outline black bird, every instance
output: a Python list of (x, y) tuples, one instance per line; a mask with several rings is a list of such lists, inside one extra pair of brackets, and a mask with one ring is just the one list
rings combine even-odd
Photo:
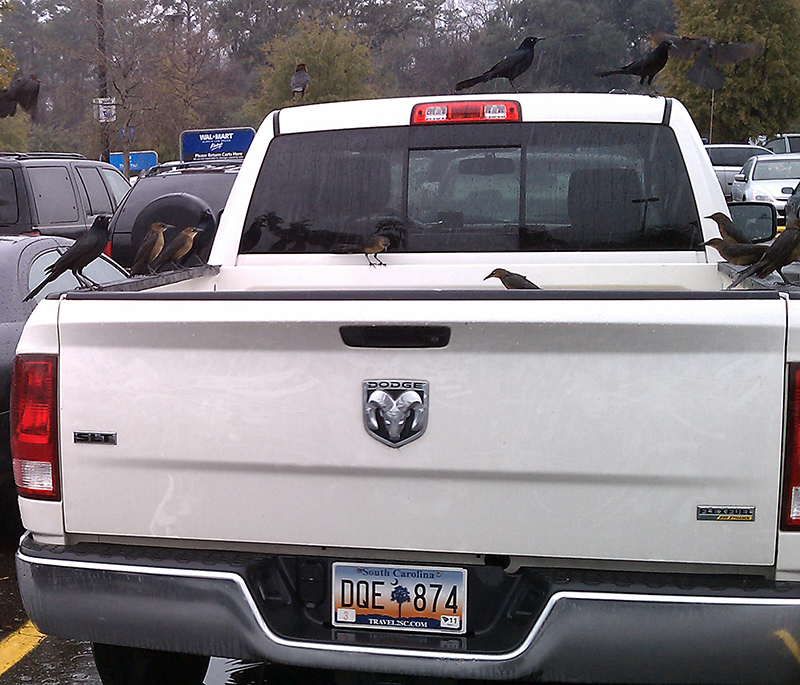
[(144, 274), (150, 263), (159, 255), (165, 244), (164, 231), (175, 227), (161, 222), (156, 222), (151, 225), (138, 250), (130, 270), (130, 276)]
[(615, 70), (597, 72), (594, 76), (603, 77), (616, 74), (621, 74), (639, 76), (641, 86), (647, 80), (648, 86), (652, 86), (653, 79), (666, 65), (671, 51), (675, 50), (675, 44), (670, 40), (664, 40), (655, 48), (641, 58)]
[(310, 78), (305, 63), (301, 63), (296, 66), (296, 69), (291, 79), (292, 100), (295, 101), (299, 94), (299, 99), (303, 99), (307, 88), (310, 83)]
[(68, 270), (71, 270), (81, 285), (85, 287), (89, 284), (97, 286), (95, 282), (83, 275), (82, 270), (89, 264), (101, 255), (109, 239), (108, 229), (111, 215), (98, 215), (89, 229), (76, 240), (74, 244), (51, 265), (45, 269), (49, 273), (44, 280), (38, 285), (25, 297), (23, 301), (28, 301), (37, 295), (45, 285), (53, 281)]
[(767, 249), (767, 245), (763, 244), (751, 244), (739, 242), (728, 241), (721, 238), (712, 238), (704, 243), (704, 244), (717, 250), (724, 259), (730, 263), (742, 266), (748, 266), (756, 263), (763, 257)]
[(790, 282), (783, 273), (782, 269), (800, 257), (800, 229), (794, 228), (787, 228), (771, 243), (759, 261), (740, 272), (735, 279), (727, 289), (731, 289), (747, 278), (753, 275), (759, 278), (764, 278), (776, 270), (786, 284)]
[(498, 278), (506, 289), (541, 289), (537, 285), (530, 281), (523, 275), (500, 268), (496, 268), (487, 276), (482, 280), (487, 280), (493, 277)]
[(728, 242), (743, 243), (749, 244), (751, 242), (742, 231), (742, 229), (735, 225), (731, 219), (723, 213), (716, 212), (708, 217), (705, 217), (715, 221), (718, 227), (720, 233), (723, 239)]
[(25, 76), (18, 71), (6, 88), (0, 90), (0, 118), (14, 116), (18, 104), (26, 111), (34, 122), (38, 122), (37, 109), (40, 84), (35, 75)]
[(511, 86), (516, 92), (513, 81), (531, 66), (534, 54), (534, 47), (538, 41), (545, 40), (541, 37), (529, 37), (525, 38), (518, 48), (488, 70), (479, 76), (456, 83), (455, 90), (459, 91), (496, 78), (507, 78)]
[(379, 265), (387, 265), (378, 258), (378, 253), (386, 251), (391, 244), (391, 238), (380, 233), (375, 233), (368, 237), (364, 242), (362, 249), (370, 266), (377, 266), (370, 259), (369, 255), (372, 254)]
[(716, 67), (734, 64), (743, 60), (751, 58), (761, 53), (764, 45), (756, 42), (744, 43), (722, 41), (705, 36), (698, 38), (690, 38), (658, 32), (650, 37), (655, 41), (672, 41), (676, 47), (672, 58), (683, 61), (694, 60), (693, 64), (687, 73), (687, 77), (697, 85), (710, 90), (717, 90), (725, 84), (725, 75)]
[(153, 271), (157, 272), (163, 266), (168, 263), (172, 263), (175, 268), (179, 268), (178, 261), (188, 254), (192, 247), (196, 234), (202, 230), (196, 227), (186, 227), (166, 245), (152, 264)]

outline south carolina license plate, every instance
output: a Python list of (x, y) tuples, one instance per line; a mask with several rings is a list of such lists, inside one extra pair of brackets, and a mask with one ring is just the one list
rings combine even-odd
[(354, 564), (337, 562), (333, 564), (333, 590), (332, 621), (334, 626), (460, 634), (466, 632), (467, 573), (465, 569), (375, 564)]

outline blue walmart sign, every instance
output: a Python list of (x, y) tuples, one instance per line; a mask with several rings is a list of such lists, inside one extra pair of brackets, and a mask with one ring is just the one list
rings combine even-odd
[(219, 160), (223, 159), (239, 160), (243, 159), (255, 135), (255, 130), (251, 128), (230, 128), (226, 129), (204, 130), (192, 130), (182, 132), (180, 140), (180, 161)]

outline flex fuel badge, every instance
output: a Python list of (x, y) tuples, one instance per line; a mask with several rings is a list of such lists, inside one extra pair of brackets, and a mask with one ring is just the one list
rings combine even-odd
[(697, 507), (697, 521), (726, 521), (749, 522), (755, 521), (756, 510), (756, 506), (721, 506), (701, 505)]

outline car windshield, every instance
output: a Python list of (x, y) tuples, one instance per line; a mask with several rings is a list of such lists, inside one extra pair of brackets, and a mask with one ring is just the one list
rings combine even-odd
[(753, 180), (777, 180), (800, 179), (800, 159), (789, 160), (777, 158), (778, 159), (759, 160), (755, 166), (753, 173)]
[(392, 251), (415, 252), (696, 249), (702, 240), (691, 187), (673, 132), (666, 126), (578, 123), (478, 124), (407, 127), (281, 135), (273, 139), (260, 173), (248, 214), (240, 252), (358, 252), (369, 235), (378, 232), (390, 237)]
[(741, 168), (750, 157), (755, 155), (764, 154), (765, 150), (757, 147), (725, 147), (721, 148), (706, 148), (713, 166), (724, 166)]

